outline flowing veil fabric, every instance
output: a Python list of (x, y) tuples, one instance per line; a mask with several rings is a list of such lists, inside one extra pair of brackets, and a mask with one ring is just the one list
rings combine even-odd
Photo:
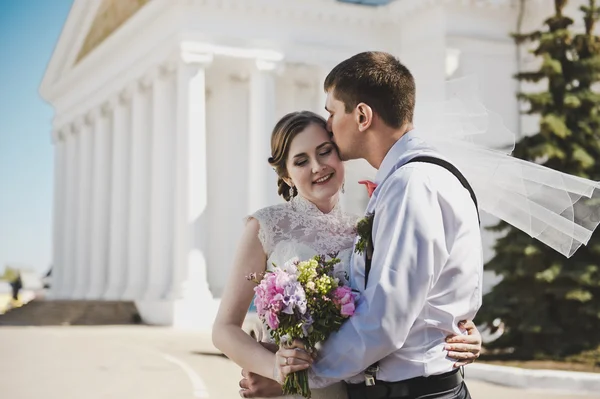
[(442, 155), (457, 166), (469, 181), (475, 191), (481, 209), (503, 220), (566, 256), (570, 257), (582, 244), (586, 245), (600, 222), (600, 183), (563, 173), (534, 163), (521, 160), (511, 156), (515, 143), (515, 135), (504, 126), (501, 117), (485, 107), (478, 97), (476, 78), (467, 77), (448, 81), (445, 88), (445, 102), (417, 104), (415, 115), (415, 125), (419, 135)]

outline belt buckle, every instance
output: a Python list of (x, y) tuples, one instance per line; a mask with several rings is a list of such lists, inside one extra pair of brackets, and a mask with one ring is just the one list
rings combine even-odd
[(375, 384), (375, 380), (374, 376), (369, 374), (365, 374), (365, 385), (368, 386), (374, 386)]
[(376, 382), (375, 381), (375, 375), (379, 370), (380, 369), (378, 365), (374, 367), (372, 366), (368, 367), (365, 372), (365, 385), (368, 386), (374, 386)]

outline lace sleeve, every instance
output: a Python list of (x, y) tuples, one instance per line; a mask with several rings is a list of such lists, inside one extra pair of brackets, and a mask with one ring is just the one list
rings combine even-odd
[(273, 219), (270, 215), (271, 215), (270, 208), (264, 208), (259, 210), (253, 214), (248, 216), (245, 221), (247, 221), (252, 218), (257, 220), (259, 224), (259, 228), (258, 237), (262, 245), (265, 254), (269, 257), (273, 250), (274, 246), (274, 228), (272, 223)]

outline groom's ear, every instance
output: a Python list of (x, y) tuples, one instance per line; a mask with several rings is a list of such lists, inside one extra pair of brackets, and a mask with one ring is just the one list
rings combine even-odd
[(373, 111), (371, 107), (364, 103), (359, 103), (356, 108), (356, 123), (357, 121), (359, 131), (362, 132), (366, 131), (371, 125), (373, 121)]

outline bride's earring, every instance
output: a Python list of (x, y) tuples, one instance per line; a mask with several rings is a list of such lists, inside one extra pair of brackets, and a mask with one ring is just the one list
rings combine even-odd
[(345, 192), (345, 182), (343, 182), (341, 189), (341, 193), (344, 194)]
[(290, 200), (291, 199), (295, 197), (295, 188), (294, 186), (290, 186), (289, 193)]

